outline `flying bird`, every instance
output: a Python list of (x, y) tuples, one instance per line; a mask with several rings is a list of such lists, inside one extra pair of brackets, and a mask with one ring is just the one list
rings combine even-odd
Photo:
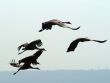
[(72, 42), (69, 46), (67, 50), (67, 52), (74, 51), (80, 41), (81, 42), (92, 41), (100, 43), (103, 43), (107, 41), (107, 40), (102, 41), (98, 40), (92, 40), (88, 38), (78, 38)]
[(19, 69), (18, 68), (17, 72), (13, 73), (13, 75), (17, 74), (20, 70), (31, 69), (36, 69), (40, 70), (37, 66), (36, 68), (32, 67), (30, 62), (24, 63), (22, 66), (21, 64), (12, 62), (12, 63), (9, 64), (14, 67), (18, 67)]
[[(31, 66), (31, 64), (36, 65), (41, 63), (37, 62), (37, 60), (39, 57), (43, 52), (43, 51), (47, 51), (43, 48), (41, 50), (40, 48), (37, 52), (30, 56), (24, 58), (18, 61), (18, 63), (15, 63), (15, 60), (11, 60), (13, 61), (9, 64), (14, 67), (18, 67), (19, 69), (18, 68), (17, 72), (13, 73), (13, 75), (14, 75), (21, 70), (30, 69), (36, 69), (41, 70), (37, 67), (35, 68)], [(23, 65), (20, 63), (25, 63)]]
[(57, 25), (61, 27), (68, 28), (73, 30), (77, 30), (81, 27), (80, 26), (76, 28), (72, 28), (66, 25), (67, 24), (72, 24), (69, 22), (63, 22), (59, 20), (55, 19), (53, 19), (42, 23), (42, 29), (38, 31), (41, 32), (44, 30), (51, 30), (53, 25)]
[[(42, 41), (40, 39), (36, 40), (29, 43), (25, 43), (21, 45), (18, 47), (18, 52), (20, 51), (21, 47), (23, 51), (17, 54), (20, 54), (28, 50), (35, 50), (35, 49), (39, 49), (38, 47), (42, 46)], [(36, 45), (38, 45), (36, 46)], [(37, 46), (39, 46), (37, 47)]]

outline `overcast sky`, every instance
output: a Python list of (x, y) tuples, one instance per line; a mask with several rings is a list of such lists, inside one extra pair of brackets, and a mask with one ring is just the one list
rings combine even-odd
[[(32, 55), (36, 51), (28, 51), (20, 55), (17, 55), (17, 47), (22, 44), (28, 42), (30, 42), (37, 39), (41, 39), (43, 43), (43, 46), (46, 50), (38, 60), (38, 61), (42, 64), (38, 66), (43, 70), (55, 70), (60, 69), (58, 70), (64, 69), (62, 70), (71, 69), (102, 69), (109, 68), (110, 70), (110, 1), (108, 0), (53, 0), (1, 0), (0, 3), (0, 39), (1, 37), (0, 44), (0, 70), (13, 70), (17, 69), (12, 67), (8, 64), (13, 58), (17, 61), (22, 58), (26, 56)], [(52, 19), (58, 19), (64, 21), (69, 21), (72, 23), (71, 27), (76, 27), (80, 26), (82, 27), (78, 30), (74, 31), (68, 29), (64, 29), (60, 27), (56, 26), (53, 27), (51, 31), (44, 31), (40, 33), (38, 32), (41, 27), (41, 23)], [(76, 49), (75, 52), (66, 53), (66, 51), (70, 43), (74, 40), (80, 37), (88, 37), (92, 39), (105, 40), (105, 39), (109, 40), (106, 43), (102, 44), (94, 42), (90, 42), (80, 43)]]

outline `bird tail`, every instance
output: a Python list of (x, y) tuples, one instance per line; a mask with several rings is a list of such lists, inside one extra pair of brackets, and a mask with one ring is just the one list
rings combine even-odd
[(107, 41), (108, 40), (99, 41), (101, 40), (91, 40), (99, 43), (103, 43)]

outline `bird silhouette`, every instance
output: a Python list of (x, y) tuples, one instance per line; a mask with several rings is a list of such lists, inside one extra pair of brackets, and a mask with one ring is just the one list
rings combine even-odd
[(107, 41), (107, 40), (102, 41), (98, 40), (92, 40), (88, 38), (78, 38), (72, 42), (69, 46), (67, 50), (67, 52), (74, 51), (80, 41), (81, 42), (92, 41), (100, 43), (103, 43)]
[(42, 23), (42, 29), (38, 31), (41, 32), (44, 30), (51, 30), (53, 25), (57, 25), (61, 27), (68, 28), (73, 30), (77, 30), (81, 27), (80, 26), (76, 28), (72, 28), (66, 25), (67, 24), (72, 24), (69, 22), (63, 22), (59, 20), (55, 19), (53, 19)]
[[(18, 47), (18, 53), (20, 50), (22, 48), (23, 51), (17, 54), (20, 54), (28, 50), (35, 50), (35, 49), (40, 49), (38, 47), (42, 46), (42, 41), (40, 39), (33, 41), (29, 43), (25, 43), (21, 45)], [(36, 46), (36, 45), (38, 45)], [(37, 47), (37, 46), (39, 46)], [(22, 47), (23, 47), (23, 48)]]
[[(9, 64), (14, 67), (18, 67), (19, 69), (18, 68), (17, 72), (13, 73), (13, 75), (14, 75), (21, 70), (30, 69), (36, 69), (41, 70), (37, 67), (35, 68), (31, 66), (31, 64), (36, 65), (41, 63), (37, 62), (38, 57), (44, 52), (42, 51), (46, 51), (43, 47), (41, 50), (40, 48), (37, 52), (30, 56), (24, 58), (18, 61), (18, 63), (15, 63), (15, 60), (11, 60), (13, 61)], [(20, 63), (25, 63), (23, 65)]]

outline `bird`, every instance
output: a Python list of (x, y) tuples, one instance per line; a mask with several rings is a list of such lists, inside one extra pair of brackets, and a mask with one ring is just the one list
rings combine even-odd
[[(21, 47), (23, 51), (22, 52), (18, 53), (18, 55), (21, 54), (24, 52), (28, 50), (35, 50), (35, 49), (40, 49), (38, 47), (42, 46), (42, 41), (40, 39), (33, 41), (29, 43), (25, 43), (19, 46), (18, 46), (18, 52), (20, 51)], [(38, 45), (36, 46), (36, 45)], [(37, 46), (39, 46), (37, 47)], [(23, 48), (22, 47), (23, 47)]]
[(24, 65), (19, 65), (18, 63), (14, 63), (18, 65), (19, 69), (18, 68), (17, 72), (13, 73), (13, 75), (17, 74), (20, 70), (32, 69), (36, 69), (41, 70), (37, 67), (35, 68), (30, 65), (32, 64), (28, 62), (26, 63), (22, 64)]
[(42, 23), (42, 29), (38, 31), (41, 32), (44, 30), (51, 30), (53, 25), (57, 25), (61, 27), (68, 28), (73, 30), (77, 30), (81, 27), (80, 26), (76, 28), (72, 28), (66, 25), (67, 24), (72, 24), (69, 22), (63, 22), (59, 20), (55, 19), (53, 19)]
[(71, 43), (68, 48), (67, 51), (68, 52), (74, 51), (72, 52), (74, 52), (79, 42), (94, 41), (94, 42), (103, 43), (107, 41), (108, 40), (99, 41), (101, 40), (93, 40), (86, 37), (87, 38), (78, 38), (76, 39), (72, 42)]
[[(31, 66), (31, 64), (36, 65), (41, 63), (37, 62), (37, 60), (39, 57), (43, 52), (43, 51), (47, 51), (43, 48), (40, 49), (35, 53), (32, 55), (19, 60), (18, 63), (15, 63), (15, 60), (11, 60), (13, 61), (9, 64), (14, 67), (18, 67), (19, 69), (18, 68), (17, 72), (13, 73), (13, 75), (14, 75), (21, 70), (30, 69), (36, 69), (41, 70), (37, 67), (35, 68)], [(25, 63), (23, 65), (20, 63)]]

